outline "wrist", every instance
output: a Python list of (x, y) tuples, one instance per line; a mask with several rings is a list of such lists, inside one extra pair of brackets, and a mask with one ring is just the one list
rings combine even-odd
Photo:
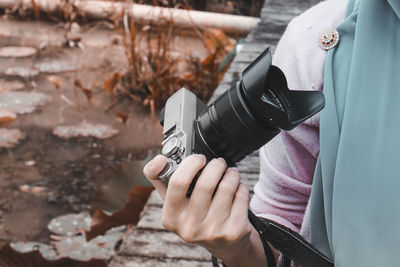
[[(248, 240), (242, 244), (236, 253), (232, 253), (228, 259), (221, 259), (230, 267), (255, 266), (263, 266), (261, 267), (267, 266), (267, 259), (265, 254), (263, 245), (259, 235), (256, 230), (252, 226), (252, 229)], [(279, 254), (275, 249), (271, 247), (275, 257), (275, 261), (277, 262)], [(269, 267), (276, 267), (274, 266), (268, 266)]]

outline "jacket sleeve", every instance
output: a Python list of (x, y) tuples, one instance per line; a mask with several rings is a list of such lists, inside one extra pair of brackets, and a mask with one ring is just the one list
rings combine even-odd
[[(311, 191), (314, 170), (319, 152), (319, 114), (311, 118), (290, 132), (282, 132), (267, 144), (260, 149), (260, 173), (259, 180), (254, 189), (254, 195), (250, 204), (252, 210), (259, 216), (273, 220), (299, 233), (301, 227)], [(278, 45), (274, 55), (273, 64), (282, 69), (288, 81), (289, 88), (293, 90), (322, 90), (323, 84), (323, 72), (326, 52), (319, 48), (317, 42), (320, 31), (313, 29), (307, 29), (308, 23), (304, 17), (300, 17), (293, 20), (288, 26)]]

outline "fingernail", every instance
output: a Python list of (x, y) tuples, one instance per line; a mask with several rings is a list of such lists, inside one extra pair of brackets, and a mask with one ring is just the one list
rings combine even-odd
[(226, 162), (224, 158), (221, 157), (217, 159), (221, 161), (225, 164), (226, 164)]
[(154, 162), (153, 164), (154, 159), (150, 160), (145, 166), (144, 169), (151, 170), (154, 166)]
[(239, 172), (239, 169), (236, 167), (230, 167), (229, 170), (233, 170), (234, 171)]
[(154, 169), (155, 165), (155, 162), (159, 159), (163, 157), (162, 155), (157, 155), (157, 156), (150, 160), (145, 166), (145, 169), (146, 167), (149, 171), (150, 170)]
[(196, 154), (197, 157), (204, 162), (206, 161), (206, 157), (202, 154)]
[(165, 156), (164, 156), (160, 154), (158, 155), (151, 160), (151, 161), (155, 162), (153, 161), (158, 160), (162, 158), (165, 158)]

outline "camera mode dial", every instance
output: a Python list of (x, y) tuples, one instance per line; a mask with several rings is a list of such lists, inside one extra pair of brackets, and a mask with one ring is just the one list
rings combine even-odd
[(162, 154), (167, 157), (170, 158), (171, 158), (176, 155), (179, 151), (181, 144), (180, 140), (176, 137), (170, 137), (164, 144), (162, 150)]
[(182, 143), (178, 137), (174, 136), (172, 136), (163, 142), (163, 145), (161, 153), (166, 157), (168, 158), (167, 163), (163, 170), (162, 171), (159, 175), (159, 178), (167, 184), (168, 183), (168, 179), (172, 173), (173, 173), (177, 166), (182, 161), (182, 157), (185, 151), (185, 147), (182, 147)]

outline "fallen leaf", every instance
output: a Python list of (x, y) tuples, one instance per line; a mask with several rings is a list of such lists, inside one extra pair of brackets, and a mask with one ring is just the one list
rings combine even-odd
[(135, 186), (131, 188), (131, 189), (127, 197), (126, 203), (124, 207), (120, 210), (110, 215), (105, 214), (103, 210), (97, 209), (93, 214), (92, 218), (91, 231), (86, 232), (86, 236), (87, 240), (91, 240), (95, 237), (103, 234), (111, 228), (123, 225), (136, 225), (140, 218), (141, 211), (142, 211), (150, 195), (154, 188), (153, 187), (139, 186)]
[(15, 146), (16, 145), (23, 139), (23, 135), (20, 130), (16, 129), (1, 129), (0, 127), (0, 148), (10, 148)]
[(15, 112), (11, 110), (2, 108), (0, 110), (0, 124), (10, 123), (11, 122), (15, 121), (17, 116)]
[(202, 63), (203, 67), (209, 66), (210, 65), (214, 63), (215, 61), (215, 57), (216, 59), (217, 52), (213, 52), (215, 53), (211, 53), (206, 57), (202, 60)]
[(76, 66), (65, 61), (59, 60), (55, 60), (49, 62), (47, 61), (41, 62), (34, 65), (35, 69), (36, 69), (43, 73), (48, 73), (52, 74), (65, 72), (69, 72), (77, 70)]
[(91, 102), (91, 100), (93, 96), (93, 91), (91, 89), (83, 87), (84, 88), (81, 88), (82, 91), (85, 95), (89, 102)]
[(32, 160), (28, 160), (30, 161), (26, 161), (25, 164), (27, 166), (34, 166), (36, 163), (36, 161)]
[(205, 45), (209, 50), (213, 52), (217, 50), (223, 49), (228, 46), (232, 46), (234, 43), (223, 31), (219, 29), (214, 29), (213, 28), (205, 30), (204, 35), (204, 39)]
[(17, 76), (23, 78), (31, 78), (39, 75), (40, 72), (36, 69), (35, 68), (17, 67), (10, 67), (12, 68), (8, 68), (5, 72), (6, 75), (11, 76)]
[(104, 80), (103, 86), (106, 91), (111, 94), (112, 94), (115, 87), (120, 81), (122, 77), (122, 74), (119, 72), (117, 72), (113, 74), (112, 78)]
[(115, 114), (116, 119), (121, 122), (121, 123), (126, 124), (127, 120), (129, 119), (129, 115), (126, 113), (120, 111), (116, 111)]
[(48, 225), (48, 230), (53, 233), (60, 235), (69, 236), (78, 234), (86, 230), (86, 231), (90, 229), (90, 227), (92, 220), (90, 215), (86, 211), (78, 214), (68, 214), (60, 216), (56, 218), (52, 219)]
[(83, 92), (87, 99), (90, 104), (92, 104), (91, 101), (91, 100), (93, 96), (93, 91), (90, 89), (83, 86), (80, 80), (76, 79), (74, 82), (74, 85), (77, 87)]
[(91, 136), (96, 138), (103, 139), (109, 138), (117, 134), (118, 134), (118, 130), (115, 129), (108, 125), (102, 124), (92, 124), (85, 121), (77, 125), (65, 126), (58, 126), (53, 129), (53, 134), (61, 138), (65, 138), (66, 139), (76, 137), (87, 137)]
[(11, 81), (6, 80), (2, 79), (0, 79), (0, 92), (10, 91), (19, 90), (23, 89), (25, 87), (24, 83), (21, 82), (17, 80)]
[(42, 186), (32, 186), (28, 185), (24, 184), (26, 185), (21, 185), (19, 188), (22, 192), (29, 193), (36, 195), (41, 195), (46, 192), (47, 192), (48, 189), (46, 187)]
[(61, 93), (60, 98), (69, 105), (72, 106), (74, 105), (74, 102), (67, 97), (63, 94), (62, 95)]
[(72, 47), (73, 47), (82, 40), (81, 28), (78, 23), (74, 22), (70, 25), (70, 28), (68, 32), (66, 34), (66, 38), (70, 46), (72, 45)]
[(56, 89), (60, 91), (62, 85), (62, 81), (61, 77), (54, 75), (50, 75), (52, 76), (48, 76), (47, 75), (46, 80), (52, 83), (56, 88)]
[(115, 252), (114, 248), (116, 244), (122, 237), (125, 231), (126, 227), (120, 227), (108, 231), (103, 235), (98, 236), (88, 242), (83, 235), (75, 236), (65, 236), (54, 242), (53, 243), (56, 250), (58, 254), (62, 257), (67, 257), (74, 260), (83, 261), (88, 261), (92, 259), (100, 259), (107, 260), (114, 256)]
[(22, 114), (29, 113), (33, 112), (37, 107), (42, 106), (46, 104), (51, 101), (51, 97), (42, 93), (36, 92), (4, 92), (0, 94), (0, 109), (8, 109), (18, 114)]
[(24, 192), (28, 192), (30, 188), (29, 187), (28, 185), (21, 185), (19, 188), (20, 190)]
[(0, 50), (0, 57), (16, 57), (14, 58), (28, 57), (33, 55), (37, 53), (37, 51), (35, 48), (31, 47), (27, 47), (21, 46), (22, 47), (14, 46), (11, 46), (7, 47), (1, 47)]
[(45, 259), (50, 260), (56, 260), (60, 258), (56, 253), (56, 251), (49, 245), (43, 243), (37, 242), (24, 242), (18, 241), (20, 242), (16, 242), (10, 243), (11, 248), (16, 252), (23, 253), (28, 253), (34, 251), (38, 251)]
[(155, 103), (153, 99), (152, 98), (149, 102), (150, 106), (150, 113), (153, 118), (155, 118), (156, 114), (155, 109)]
[(34, 13), (34, 17), (37, 21), (40, 17), (40, 10), (36, 2), (36, 0), (31, 0), (33, 12)]

